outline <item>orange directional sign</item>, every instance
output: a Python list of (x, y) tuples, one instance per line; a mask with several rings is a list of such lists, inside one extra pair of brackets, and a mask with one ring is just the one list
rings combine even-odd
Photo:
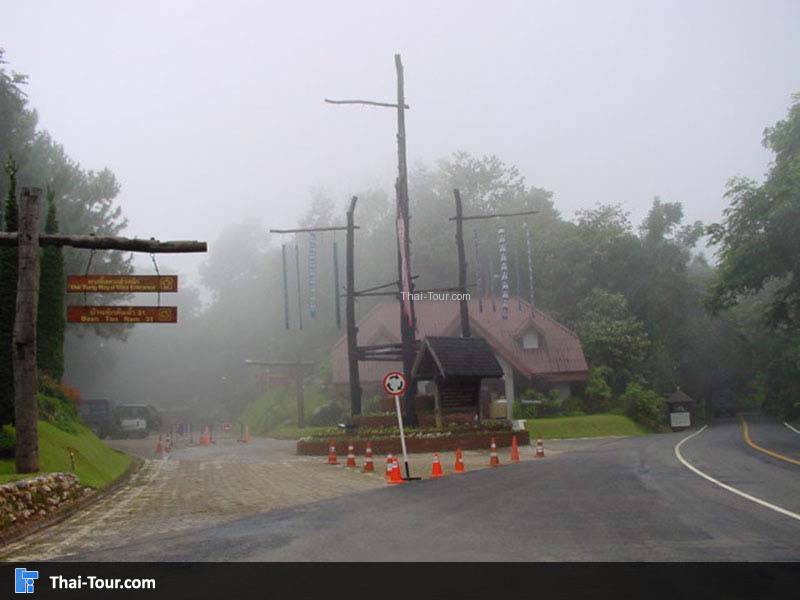
[(175, 275), (160, 276), (154, 275), (101, 275), (95, 274), (82, 276), (78, 275), (70, 275), (67, 279), (67, 292), (102, 293), (139, 293), (160, 292), (164, 293), (177, 292), (179, 278)]
[(97, 324), (125, 324), (148, 323), (177, 323), (177, 307), (171, 306), (162, 307), (144, 306), (67, 306), (67, 322), (72, 323)]

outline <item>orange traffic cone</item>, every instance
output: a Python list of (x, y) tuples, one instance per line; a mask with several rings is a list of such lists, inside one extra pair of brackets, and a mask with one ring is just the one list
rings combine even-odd
[(387, 482), (390, 482), (394, 463), (392, 454), (387, 454), (385, 478)]
[(432, 466), (431, 477), (436, 478), (444, 476), (438, 454), (434, 454)]
[(391, 466), (390, 478), (387, 483), (394, 485), (404, 483), (400, 473), (400, 468), (398, 460), (396, 458), (392, 461)]
[(163, 450), (162, 441), (162, 437), (160, 434), (155, 448), (155, 453), (158, 455), (162, 454)]
[(374, 472), (373, 455), (370, 443), (368, 442), (366, 447), (365, 454), (365, 460), (362, 472)]
[(511, 454), (510, 458), (511, 462), (519, 462), (520, 458), (517, 439), (516, 435), (512, 436), (511, 450)]
[(331, 465), (335, 465), (339, 464), (337, 459), (336, 452), (335, 444), (332, 438), (329, 443), (329, 450), (328, 455), (327, 464)]
[(354, 447), (351, 441), (348, 447), (348, 452), (346, 464), (346, 467), (353, 468), (357, 467), (355, 459)]
[(498, 456), (496, 444), (494, 436), (492, 437), (490, 447), (490, 466), (497, 467), (495, 466), (500, 466), (499, 456)]
[(544, 455), (543, 441), (541, 437), (542, 436), (537, 436), (535, 458), (544, 458), (545, 454)]
[(210, 445), (210, 435), (209, 428), (205, 427), (200, 437), (200, 444), (204, 446), (206, 446)]
[(455, 465), (454, 469), (455, 473), (465, 473), (465, 467), (461, 450), (458, 449), (456, 450)]

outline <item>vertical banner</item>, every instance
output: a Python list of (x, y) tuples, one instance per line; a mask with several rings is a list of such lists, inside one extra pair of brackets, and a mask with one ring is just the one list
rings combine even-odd
[(474, 227), (473, 232), (473, 241), (475, 261), (475, 267), (477, 288), (478, 300), (478, 309), (481, 314), (483, 311), (483, 279), (482, 266), (480, 260), (479, 250), (478, 229)]
[(309, 244), (307, 261), (308, 263), (308, 306), (310, 318), (315, 318), (317, 311), (317, 279), (318, 275), (317, 262), (317, 238), (315, 232), (311, 232), (309, 236)]
[(501, 301), (501, 315), (502, 319), (508, 319), (509, 309), (509, 280), (506, 233), (504, 227), (497, 228), (500, 269)]
[(406, 241), (407, 237), (406, 220), (404, 217), (404, 208), (398, 211), (396, 224), (399, 249), (401, 262), (400, 269), (401, 270), (400, 277), (401, 299), (402, 310), (407, 322), (408, 327), (413, 331), (414, 325), (413, 310), (411, 292), (411, 276), (409, 260)]
[(528, 263), (530, 304), (532, 312), (534, 307), (534, 278), (533, 255), (531, 232), (529, 227), (526, 222), (524, 225), (525, 229), (527, 253)]
[[(515, 284), (514, 287), (518, 302), (518, 311), (522, 311), (521, 290), (520, 260), (519, 249), (519, 240), (515, 238), (511, 243), (514, 249)], [(514, 243), (515, 240), (518, 243)]]

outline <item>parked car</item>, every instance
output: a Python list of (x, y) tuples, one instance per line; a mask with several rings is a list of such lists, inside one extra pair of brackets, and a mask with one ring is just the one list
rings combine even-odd
[(79, 419), (96, 434), (100, 439), (110, 436), (114, 431), (116, 427), (115, 408), (113, 401), (104, 398), (88, 399), (85, 398), (80, 400), (79, 411)]
[(145, 405), (138, 405), (126, 404), (117, 406), (115, 412), (115, 434), (121, 437), (136, 437), (143, 438), (147, 437), (151, 429), (155, 428), (152, 413), (149, 407)]

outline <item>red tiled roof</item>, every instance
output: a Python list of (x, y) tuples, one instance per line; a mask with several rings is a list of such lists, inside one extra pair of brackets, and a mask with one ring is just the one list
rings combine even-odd
[[(499, 303), (496, 311), (492, 311), (491, 302), (484, 301), (483, 311), (479, 312), (477, 299), (469, 301), (469, 316), (474, 335), (484, 338), (498, 355), (512, 365), (514, 369), (527, 377), (568, 380), (582, 380), (586, 378), (588, 367), (577, 335), (536, 308), (532, 314), (529, 303), (522, 301), (522, 310), (518, 309), (517, 299), (512, 297), (509, 308), (509, 319), (502, 319)], [(428, 336), (458, 336), (460, 331), (459, 303), (454, 301), (415, 301), (418, 340)], [(368, 345), (400, 341), (398, 302), (391, 301), (377, 304), (358, 322), (358, 345)], [(346, 339), (342, 337), (331, 349), (333, 383), (348, 383)], [(376, 361), (358, 363), (362, 382), (380, 382), (385, 372), (402, 367), (399, 363)], [(531, 329), (540, 333), (540, 348), (524, 349), (519, 338)]]

